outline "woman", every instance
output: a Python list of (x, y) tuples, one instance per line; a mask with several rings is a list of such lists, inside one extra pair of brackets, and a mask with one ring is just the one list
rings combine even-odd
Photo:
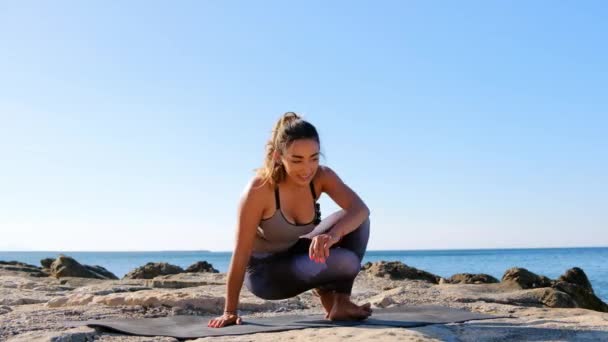
[[(217, 328), (242, 322), (237, 313), (238, 298), (243, 284), (256, 296), (269, 300), (289, 298), (311, 289), (319, 298), (326, 312), (326, 318), (332, 320), (362, 320), (372, 315), (369, 303), (360, 306), (350, 301), (350, 296), (354, 280), (360, 270), (361, 261), (366, 250), (369, 234), (369, 209), (356, 193), (343, 183), (334, 171), (328, 167), (319, 165), (320, 139), (314, 126), (294, 113), (288, 111), (277, 121), (267, 146), (265, 162), (242, 194), (239, 205), (236, 242), (227, 277), (227, 290), (224, 314), (209, 321), (208, 326)], [(344, 211), (344, 215), (327, 231), (310, 239), (300, 237), (311, 232), (320, 221), (320, 212), (317, 200), (322, 193), (328, 194)]]

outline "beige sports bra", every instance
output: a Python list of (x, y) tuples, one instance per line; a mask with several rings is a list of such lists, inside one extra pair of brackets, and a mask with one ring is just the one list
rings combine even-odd
[(312, 180), (310, 186), (315, 212), (315, 216), (311, 222), (303, 224), (295, 224), (288, 221), (281, 210), (280, 205), (280, 201), (278, 187), (274, 188), (275, 198), (275, 205), (276, 209), (273, 215), (266, 219), (262, 219), (259, 224), (254, 242), (253, 249), (254, 253), (262, 253), (266, 252), (270, 253), (282, 251), (286, 250), (295, 244), (301, 235), (304, 235), (310, 232), (320, 223), (321, 219), (320, 205), (316, 201), (316, 194)]

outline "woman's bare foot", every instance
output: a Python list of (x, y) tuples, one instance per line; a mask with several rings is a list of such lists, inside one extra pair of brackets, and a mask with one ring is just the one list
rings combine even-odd
[(370, 313), (370, 316), (372, 312), (371, 305), (370, 303), (366, 303), (364, 304), (360, 306), (358, 306), (362, 308), (366, 311)]
[(325, 318), (327, 319), (328, 318), (334, 304), (334, 292), (330, 290), (323, 290), (317, 288), (313, 290), (313, 293), (320, 298), (321, 303), (324, 308), (326, 312)]
[(345, 294), (340, 294), (336, 293), (334, 296), (334, 302), (330, 312), (327, 318), (331, 320), (362, 320), (368, 318), (372, 312), (371, 305), (368, 303), (360, 306), (350, 301), (350, 296)]

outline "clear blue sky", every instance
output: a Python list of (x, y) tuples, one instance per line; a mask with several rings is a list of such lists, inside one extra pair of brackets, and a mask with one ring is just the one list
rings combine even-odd
[[(608, 31), (606, 2), (526, 1), (393, 1), (265, 1), (261, 2), (207, 1), (160, 2), (156, 1), (9, 1), (0, 5), (0, 250), (232, 250), (239, 194), (263, 159), (264, 144), (276, 119), (285, 111), (296, 111), (317, 126), (322, 139), (323, 163), (330, 166), (365, 200), (373, 213), (369, 250), (580, 246), (608, 246)], [(324, 216), (338, 208), (325, 196), (320, 200)]]

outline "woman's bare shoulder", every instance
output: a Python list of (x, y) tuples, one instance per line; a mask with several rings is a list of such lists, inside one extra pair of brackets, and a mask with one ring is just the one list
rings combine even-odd
[(243, 197), (253, 198), (257, 200), (262, 200), (268, 198), (269, 195), (272, 194), (272, 189), (270, 183), (263, 179), (261, 176), (255, 175), (249, 181), (245, 187), (243, 191)]
[(319, 165), (319, 166), (316, 176), (315, 174), (315, 179), (322, 183), (329, 181), (330, 181), (337, 176), (336, 172), (330, 167), (326, 165)]
[(329, 184), (336, 181), (337, 175), (334, 170), (330, 167), (326, 165), (319, 165), (318, 171), (314, 178), (317, 187), (318, 187), (323, 191), (327, 186)]

